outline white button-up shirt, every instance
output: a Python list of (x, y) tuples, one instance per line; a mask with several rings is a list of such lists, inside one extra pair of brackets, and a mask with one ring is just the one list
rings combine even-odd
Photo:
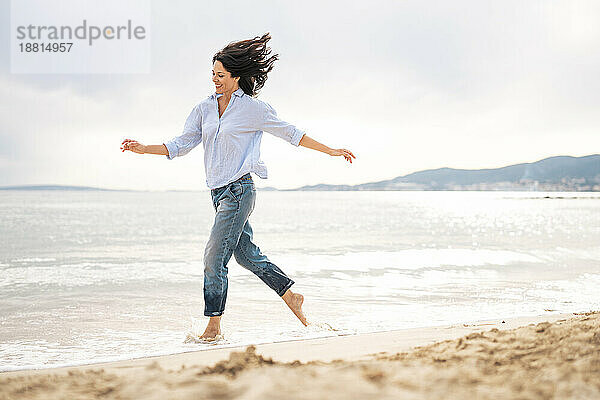
[(169, 153), (166, 157), (170, 160), (188, 153), (202, 141), (204, 149), (204, 160), (207, 186), (212, 189), (224, 186), (249, 172), (253, 172), (262, 179), (267, 179), (267, 167), (260, 159), (260, 146), (263, 130), (287, 141), (297, 147), (304, 133), (293, 125), (278, 118), (275, 110), (267, 103), (245, 94), (240, 87), (232, 95), (228, 105), (220, 118), (217, 98), (223, 95), (214, 93), (194, 107), (186, 120), (182, 134), (164, 143)]

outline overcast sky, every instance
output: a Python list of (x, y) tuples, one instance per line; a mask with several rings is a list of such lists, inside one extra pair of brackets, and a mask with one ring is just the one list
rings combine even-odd
[(306, 131), (309, 136), (329, 146), (350, 149), (358, 157), (352, 164), (307, 148), (297, 147), (264, 132), (260, 154), (270, 173), (266, 181), (254, 176), (257, 187), (291, 188), (309, 184), (353, 184), (388, 179), (419, 170), (444, 167), (465, 168), (492, 168), (559, 155), (581, 156), (600, 152), (600, 1), (359, 1), (304, 1), (300, 2), (252, 1), (152, 1), (151, 74), (11, 74), (9, 55), (10, 1), (0, 0), (1, 53), (0, 78), (0, 186), (28, 184), (80, 185), (121, 189), (178, 190), (206, 190), (202, 144), (183, 157), (168, 161), (165, 156), (122, 153), (119, 148), (123, 138), (133, 138), (145, 144), (160, 144), (180, 134), (190, 110), (215, 90), (211, 80), (212, 55), (229, 42), (271, 33), (270, 47), (281, 56), (259, 97), (273, 105), (280, 117)]

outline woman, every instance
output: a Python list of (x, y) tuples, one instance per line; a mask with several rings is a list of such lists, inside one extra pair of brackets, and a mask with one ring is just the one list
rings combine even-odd
[(132, 139), (125, 139), (122, 143), (122, 151), (129, 150), (136, 153), (165, 155), (169, 160), (188, 153), (202, 141), (204, 149), (204, 160), (207, 186), (211, 189), (212, 200), (216, 215), (204, 254), (204, 294), (205, 306), (204, 315), (210, 318), (201, 340), (210, 341), (221, 337), (220, 319), (224, 311), (228, 287), (227, 264), (233, 254), (237, 262), (254, 273), (280, 296), (303, 324), (308, 325), (302, 311), (303, 296), (290, 290), (294, 282), (277, 266), (268, 259), (252, 241), (253, 234), (248, 219), (254, 208), (256, 196), (254, 184), (250, 173), (254, 173), (263, 179), (267, 179), (267, 168), (259, 158), (262, 132), (266, 131), (295, 145), (320, 151), (333, 156), (342, 156), (351, 163), (354, 155), (347, 149), (332, 149), (314, 140), (293, 125), (279, 119), (274, 109), (267, 103), (255, 98), (278, 58), (277, 54), (270, 56), (271, 49), (265, 45), (271, 38), (268, 32), (262, 37), (231, 43), (214, 55), (212, 75), (215, 86), (215, 92), (195, 106), (186, 120), (182, 134), (161, 145), (144, 145)]

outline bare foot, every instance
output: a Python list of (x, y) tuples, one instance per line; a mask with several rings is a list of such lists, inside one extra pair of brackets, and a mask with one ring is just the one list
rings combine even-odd
[(200, 337), (201, 340), (206, 341), (214, 341), (218, 339), (221, 335), (220, 324), (220, 316), (216, 317), (211, 317), (206, 328), (204, 332)]
[(285, 302), (292, 311), (297, 317), (304, 326), (308, 326), (308, 323), (302, 311), (302, 306), (304, 299), (303, 295), (297, 293), (293, 293), (289, 288), (282, 297)]

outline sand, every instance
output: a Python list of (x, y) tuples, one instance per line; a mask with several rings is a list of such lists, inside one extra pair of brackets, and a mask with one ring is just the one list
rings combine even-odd
[(507, 319), (439, 327), (411, 329), (352, 336), (308, 340), (188, 353), (167, 356), (66, 368), (9, 372), (0, 374), (0, 399), (81, 399), (92, 398), (117, 399), (437, 399), (600, 399), (600, 312)]

